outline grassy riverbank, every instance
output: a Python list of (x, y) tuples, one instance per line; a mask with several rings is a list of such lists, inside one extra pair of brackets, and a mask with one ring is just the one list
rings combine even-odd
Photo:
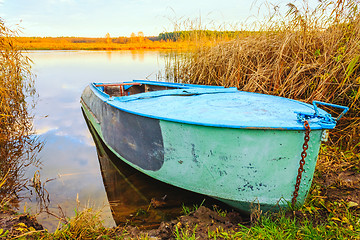
[(103, 227), (99, 214), (91, 209), (86, 209), (76, 214), (76, 216), (68, 220), (61, 228), (53, 233), (50, 233), (45, 230), (35, 230), (33, 226), (22, 223), (17, 223), (10, 232), (2, 231), (0, 235), (7, 238), (28, 239), (360, 239), (360, 226), (359, 211), (357, 211), (355, 206), (343, 201), (335, 202), (331, 202), (318, 196), (318, 190), (313, 190), (312, 195), (309, 199), (308, 203), (303, 207), (294, 211), (261, 214), (258, 212), (254, 211), (250, 219), (244, 220), (238, 213), (222, 211), (217, 208), (211, 210), (204, 207), (200, 207), (184, 211), (185, 214), (177, 219), (170, 222), (163, 222), (156, 229), (150, 230), (146, 230), (140, 226), (136, 227), (129, 225), (112, 228), (107, 228)]

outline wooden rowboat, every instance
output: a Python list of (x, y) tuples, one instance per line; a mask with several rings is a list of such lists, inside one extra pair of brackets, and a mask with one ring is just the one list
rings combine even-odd
[[(252, 203), (259, 204), (262, 210), (278, 210), (278, 207), (287, 206), (293, 198), (295, 185), (297, 186), (296, 199), (298, 204), (303, 204), (311, 184), (321, 142), (326, 138), (327, 130), (335, 127), (337, 120), (347, 111), (346, 107), (314, 101), (313, 105), (280, 97), (239, 91), (234, 88), (159, 82), (142, 80), (135, 80), (130, 82), (110, 84), (93, 83), (86, 87), (81, 97), (82, 107), (86, 116), (107, 146), (122, 160), (136, 169), (156, 179), (175, 186), (216, 198), (240, 210), (249, 211)], [(317, 105), (326, 105), (344, 110), (336, 120)], [(305, 162), (299, 178), (299, 161), (303, 158)], [(309, 125), (311, 131), (304, 128), (304, 122)], [(309, 139), (304, 141), (304, 135), (308, 135)], [(303, 148), (305, 141), (308, 149)], [(300, 157), (306, 152), (306, 157)]]

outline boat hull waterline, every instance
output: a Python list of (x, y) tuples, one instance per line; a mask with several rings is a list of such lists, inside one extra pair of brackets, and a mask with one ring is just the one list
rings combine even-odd
[[(182, 87), (176, 84), (168, 83), (160, 83), (164, 86), (174, 87), (175, 90), (159, 90), (155, 96), (150, 97), (143, 93), (133, 94), (137, 99), (131, 99), (124, 106), (117, 102), (130, 97), (113, 97), (105, 93), (103, 85), (90, 84), (84, 91), (81, 98), (82, 107), (86, 116), (99, 135), (109, 148), (122, 160), (136, 169), (156, 179), (172, 185), (215, 198), (239, 210), (250, 211), (252, 207), (260, 206), (263, 211), (271, 210), (276, 211), (281, 207), (287, 207), (292, 197), (298, 171), (300, 158), (303, 147), (305, 130), (300, 122), (298, 127), (288, 126), (278, 127), (251, 127), (236, 126), (229, 122), (214, 124), (209, 121), (202, 124), (197, 123), (197, 117), (177, 120), (170, 113), (157, 117), (139, 109), (132, 110), (130, 106), (147, 101), (159, 101), (163, 105), (167, 103), (169, 108), (173, 105), (162, 92), (175, 91)], [(319, 127), (318, 121), (314, 120), (314, 124), (309, 123), (312, 128), (307, 155), (297, 200), (298, 204), (303, 204), (310, 188), (314, 172), (323, 133), (327, 129), (335, 127), (324, 124)], [(226, 88), (222, 94), (230, 97), (234, 94), (243, 94), (233, 89), (227, 93)], [(176, 93), (176, 97), (181, 99), (190, 97), (196, 99), (197, 94), (181, 95)], [(137, 81), (137, 84), (152, 85), (152, 81)], [(215, 97), (217, 93), (206, 93), (208, 98)], [(185, 85), (184, 88), (193, 90), (198, 88)], [(222, 88), (212, 88), (212, 91), (223, 91)], [(147, 109), (151, 106), (158, 107), (151, 102)]]

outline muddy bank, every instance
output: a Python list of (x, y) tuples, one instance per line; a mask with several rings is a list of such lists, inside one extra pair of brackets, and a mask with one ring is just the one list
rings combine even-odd
[(360, 206), (360, 172), (351, 170), (344, 171), (340, 171), (324, 173), (323, 175), (319, 176), (314, 179), (317, 185), (321, 186), (322, 194), (328, 201), (336, 201), (343, 200), (347, 202), (351, 202), (357, 206)]
[[(176, 220), (166, 222), (162, 222), (157, 226), (152, 226), (156, 228), (151, 230), (151, 226), (119, 226), (110, 230), (112, 237), (121, 236), (131, 239), (146, 236), (151, 239), (174, 239), (177, 233), (181, 236), (184, 234), (192, 234), (193, 230), (196, 229), (196, 236), (200, 239), (204, 239), (208, 238), (208, 232), (215, 231), (218, 229), (226, 230), (232, 230), (236, 231), (239, 223), (247, 223), (246, 219), (237, 212), (230, 212), (226, 214), (212, 210), (201, 205), (195, 212), (180, 217)], [(3, 233), (8, 232), (5, 236), (0, 237), (0, 239), (6, 239), (11, 238), (25, 234), (31, 238), (31, 232), (39, 231), (45, 229), (37, 221), (35, 217), (27, 214), (17, 214), (11, 211), (0, 212), (0, 229), (3, 229)]]
[(0, 239), (6, 239), (11, 238), (22, 235), (26, 232), (44, 230), (43, 226), (38, 223), (35, 216), (31, 216), (28, 214), (19, 214), (13, 211), (7, 210), (6, 211), (2, 210), (0, 213), (0, 231), (3, 230), (0, 234)]
[[(226, 231), (231, 230), (236, 231), (240, 222), (244, 224), (249, 223), (240, 213), (236, 212), (231, 212), (224, 214), (211, 210), (203, 206), (201, 206), (194, 212), (184, 216), (179, 217), (177, 220), (173, 220), (168, 222), (162, 222), (158, 228), (149, 230), (129, 226), (124, 228), (125, 230), (125, 236), (131, 238), (135, 238), (141, 236), (147, 236), (151, 239), (174, 239), (176, 235), (183, 236), (185, 235), (190, 236), (194, 233), (198, 239), (207, 239), (209, 235), (208, 234), (209, 232), (213, 232), (219, 229)], [(196, 229), (196, 235), (194, 232)]]

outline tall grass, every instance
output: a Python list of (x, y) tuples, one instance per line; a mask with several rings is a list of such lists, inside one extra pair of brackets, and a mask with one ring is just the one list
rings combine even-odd
[(331, 140), (343, 148), (359, 151), (360, 129), (360, 68), (360, 32), (359, 1), (353, 0), (321, 1), (315, 9), (310, 9), (305, 0), (300, 8), (290, 3), (286, 15), (276, 11), (266, 20), (257, 24), (260, 30), (250, 31), (236, 39), (220, 43), (214, 46), (200, 45), (193, 51), (168, 63), (164, 76), (172, 76), (174, 81), (199, 84), (233, 86), (241, 90), (282, 96), (307, 102), (318, 100), (351, 107), (346, 116), (338, 124), (337, 130), (332, 131)]
[(29, 111), (29, 100), (35, 94), (33, 77), (31, 73), (30, 60), (21, 53), (14, 45), (12, 38), (16, 33), (5, 26), (4, 22), (0, 17), (0, 107), (0, 197), (2, 206), (15, 197), (18, 192), (24, 187), (24, 170), (27, 166), (37, 162), (35, 153), (41, 148), (41, 144), (31, 135), (33, 130), (32, 117)]

